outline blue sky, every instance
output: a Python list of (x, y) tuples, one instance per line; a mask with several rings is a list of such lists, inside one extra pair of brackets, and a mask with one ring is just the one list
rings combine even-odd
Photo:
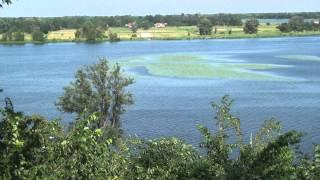
[(225, 12), (226, 13), (236, 13), (259, 12), (291, 12), (314, 11), (320, 11), (319, 0), (15, 0), (14, 4), (10, 6), (6, 6), (2, 9), (0, 9), (0, 16), (12, 17), (49, 16), (74, 16), (78, 15), (99, 16), (122, 15), (127, 15), (166, 14), (195, 13), (211, 13), (209, 14)]

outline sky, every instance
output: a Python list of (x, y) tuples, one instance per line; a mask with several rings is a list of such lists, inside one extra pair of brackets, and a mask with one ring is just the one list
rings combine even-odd
[(0, 9), (0, 17), (46, 17), (69, 16), (104, 16), (127, 15), (144, 15), (167, 14), (182, 14), (180, 13), (191, 14), (198, 13), (205, 14), (228, 13), (241, 13), (274, 12), (303, 12), (320, 11), (319, 0), (14, 0), (13, 4)]

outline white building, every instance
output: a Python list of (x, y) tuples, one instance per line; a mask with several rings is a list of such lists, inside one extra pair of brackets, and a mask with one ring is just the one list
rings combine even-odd
[(169, 24), (165, 23), (158, 23), (154, 24), (154, 27), (157, 28), (163, 28), (167, 26)]

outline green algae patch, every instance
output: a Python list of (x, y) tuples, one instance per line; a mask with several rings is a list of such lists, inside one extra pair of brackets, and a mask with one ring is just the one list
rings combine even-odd
[(164, 63), (166, 62), (171, 63), (175, 62), (179, 63), (184, 62), (194, 62), (204, 60), (202, 57), (194, 55), (163, 55), (159, 56), (159, 58), (160, 63), (161, 62), (165, 62)]
[(228, 63), (230, 64), (226, 64), (224, 65), (228, 67), (229, 68), (238, 68), (252, 70), (270, 70), (278, 68), (288, 68), (293, 66), (285, 65), (268, 64), (250, 64), (244, 63), (234, 64)]
[(150, 74), (160, 76), (172, 77), (185, 78), (213, 78), (226, 79), (249, 80), (275, 80), (280, 79), (270, 74), (265, 74), (252, 71), (248, 71), (240, 68), (229, 68), (228, 65), (226, 66), (220, 64), (218, 65), (214, 65), (200, 64), (196, 65), (192, 64), (151, 64), (146, 66)]
[(320, 57), (319, 56), (303, 55), (286, 55), (282, 56), (278, 56), (278, 57), (291, 60), (295, 60), (306, 61), (320, 61)]
[[(289, 66), (284, 65), (266, 64), (244, 63), (234, 63), (235, 60), (231, 57), (221, 56), (200, 56), (192, 54), (164, 54), (160, 55), (149, 55), (122, 59), (118, 61), (120, 65), (130, 70), (135, 71), (139, 66), (140, 70), (142, 67), (147, 73), (140, 71), (136, 73), (143, 75), (148, 75), (168, 77), (181, 78), (197, 78), (220, 79), (249, 80), (262, 80), (283, 81), (287, 81), (289, 78), (278, 76), (271, 73), (261, 71), (265, 71), (270, 70), (277, 68), (288, 68)], [(224, 62), (221, 60), (225, 60)]]

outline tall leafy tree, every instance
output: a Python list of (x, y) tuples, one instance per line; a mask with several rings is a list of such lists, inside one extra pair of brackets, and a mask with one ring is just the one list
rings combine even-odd
[(204, 137), (204, 140), (201, 146), (206, 148), (207, 156), (205, 160), (211, 164), (208, 171), (213, 178), (220, 179), (291, 179), (296, 177), (295, 166), (295, 152), (292, 147), (300, 142), (302, 135), (301, 133), (295, 131), (291, 131), (284, 134), (280, 133), (280, 123), (272, 119), (273, 120), (266, 121), (258, 133), (251, 140), (250, 144), (244, 144), (240, 126), (240, 119), (234, 117), (231, 113), (232, 100), (227, 96), (222, 98), (221, 104), (213, 104), (213, 106), (216, 110), (216, 115), (215, 119), (217, 123), (217, 132), (213, 134), (207, 128), (200, 126), (200, 130)]
[(60, 110), (64, 112), (73, 113), (80, 115), (84, 113), (93, 114), (91, 113), (97, 112), (100, 120), (94, 126), (101, 128), (105, 128), (110, 127), (119, 129), (121, 125), (120, 117), (125, 111), (125, 106), (133, 104), (133, 98), (131, 93), (127, 92), (125, 88), (132, 84), (134, 82), (132, 78), (124, 76), (119, 65), (117, 64), (112, 67), (109, 66), (108, 61), (102, 57), (98, 63), (90, 66), (86, 66), (77, 71), (75, 75), (75, 81), (71, 82), (70, 85), (64, 88), (64, 94), (59, 99), (57, 105)]
[(200, 20), (200, 21), (198, 25), (198, 27), (200, 35), (211, 35), (212, 33), (213, 26), (211, 22), (208, 18), (203, 18), (201, 19)]
[(291, 28), (289, 24), (287, 23), (283, 23), (278, 26), (276, 27), (282, 32), (287, 33), (291, 31)]
[(85, 23), (81, 29), (77, 30), (76, 35), (77, 38), (81, 38), (80, 37), (84, 38), (88, 41), (96, 41), (105, 37), (105, 27), (99, 26), (90, 21), (89, 21)]
[(304, 18), (300, 16), (295, 16), (291, 18), (290, 17), (289, 23), (288, 23), (290, 27), (291, 30), (294, 31), (303, 31), (304, 29)]
[(8, 5), (12, 3), (12, 0), (1, 0), (0, 5), (0, 7), (3, 7), (3, 4), (7, 4)]
[(35, 41), (41, 42), (45, 41), (45, 37), (43, 32), (39, 31), (34, 31), (32, 34), (32, 39)]
[(254, 34), (258, 32), (259, 21), (256, 19), (250, 19), (246, 21), (244, 25), (243, 31), (247, 34)]

